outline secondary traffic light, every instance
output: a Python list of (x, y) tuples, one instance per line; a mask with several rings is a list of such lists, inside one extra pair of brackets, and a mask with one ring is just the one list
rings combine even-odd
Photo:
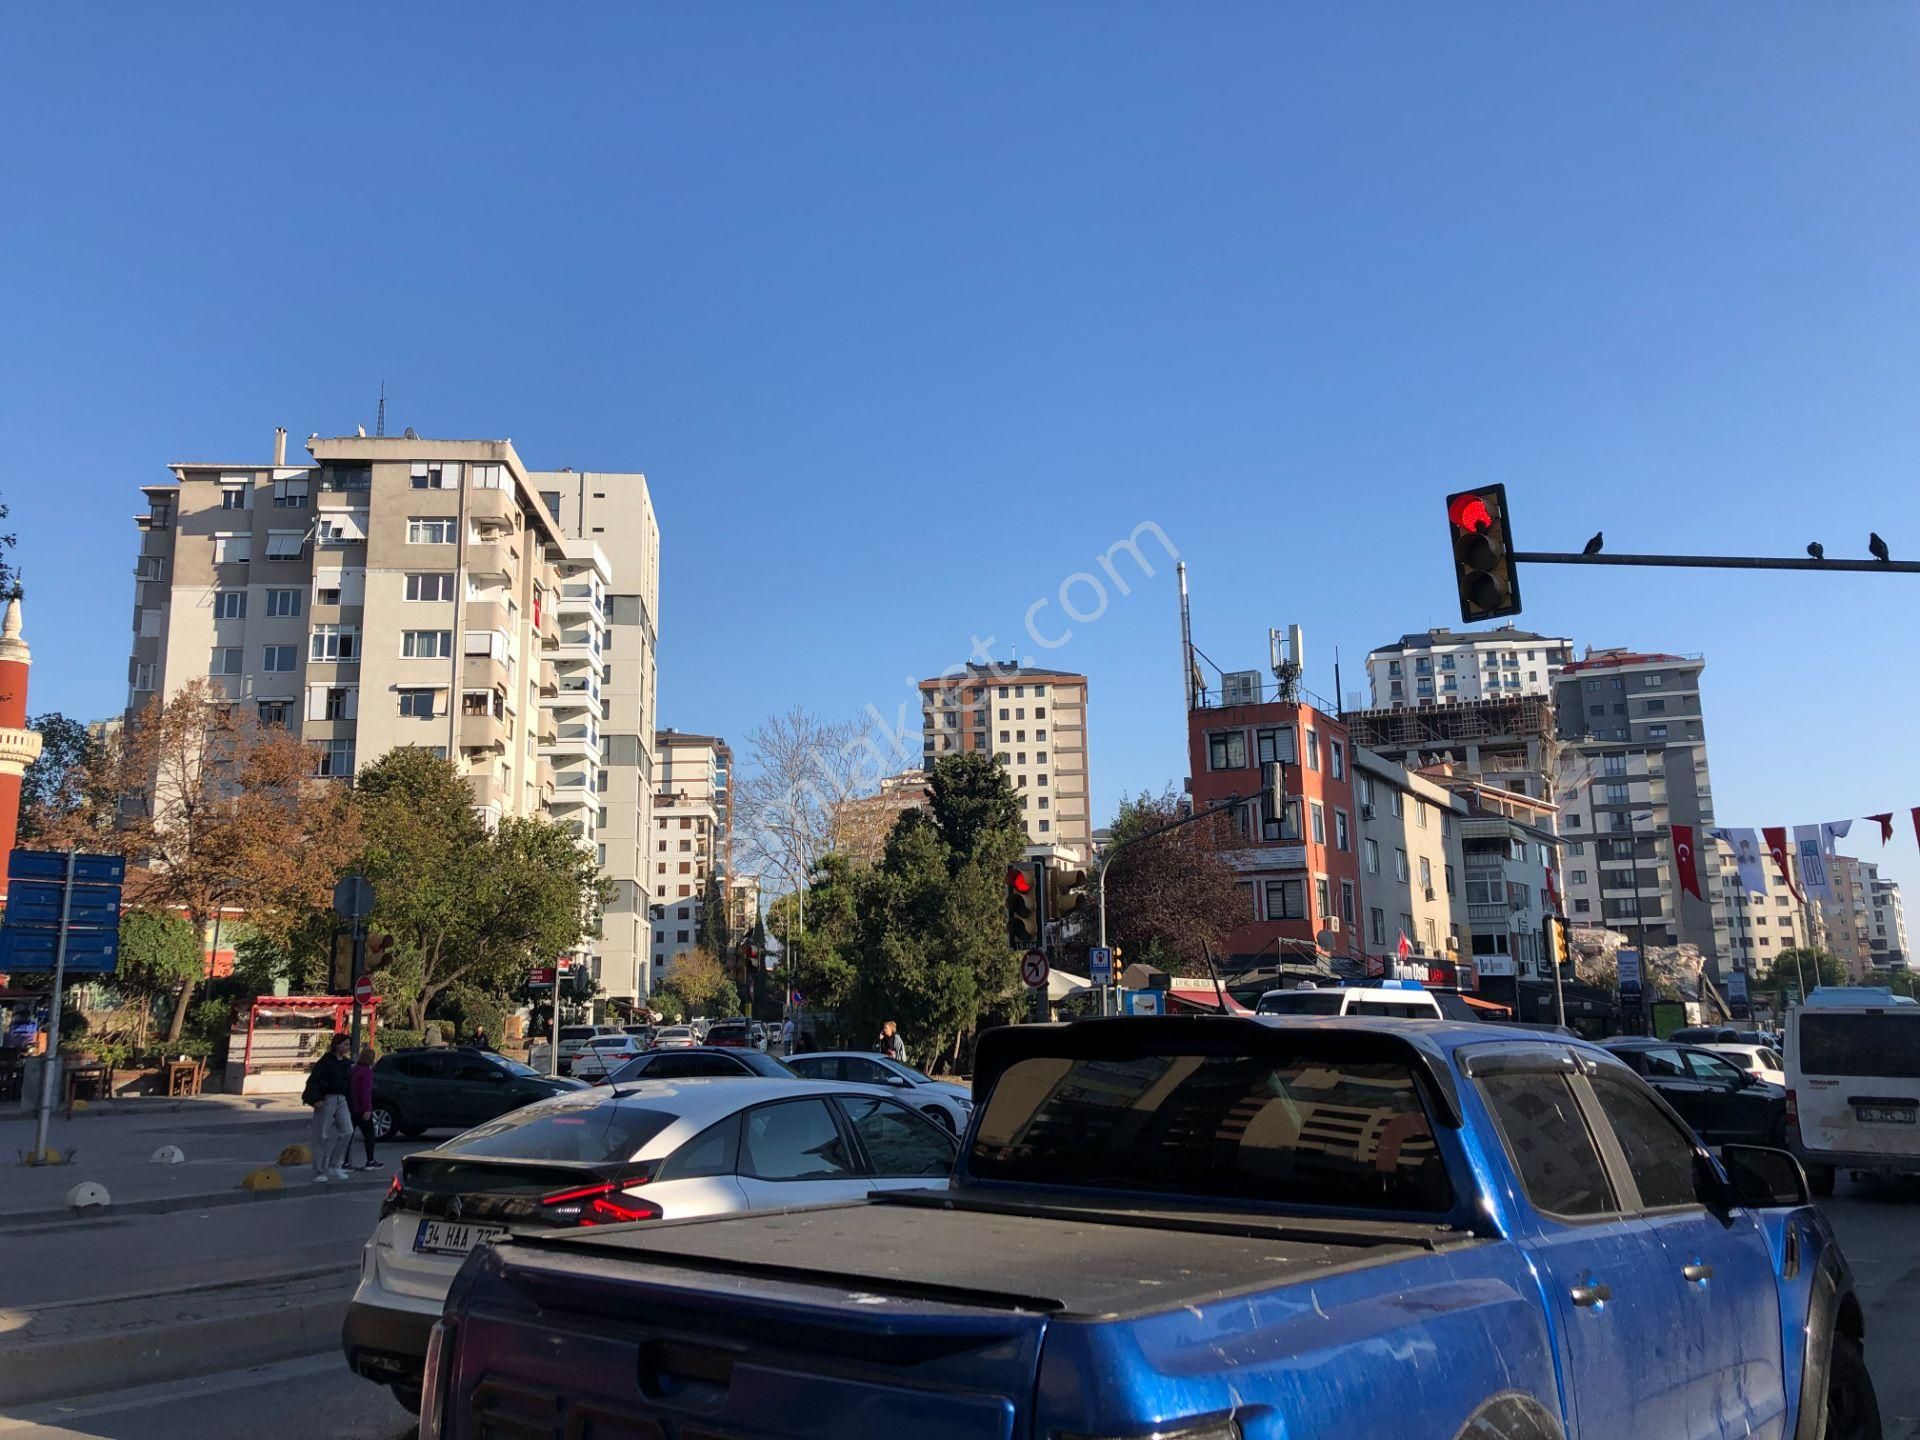
[(1037, 879), (1040, 866), (1024, 862), (1008, 866), (1006, 873), (1008, 928), (1008, 941), (1012, 949), (1024, 951), (1036, 948), (1041, 944), (1040, 889)]
[(1087, 870), (1047, 867), (1046, 872), (1046, 915), (1049, 920), (1060, 920), (1070, 913), (1081, 908), (1086, 902), (1084, 889), (1088, 876)]
[(1462, 621), (1469, 623), (1519, 614), (1522, 608), (1503, 484), (1494, 484), (1447, 496), (1447, 511)]
[(1548, 965), (1553, 968), (1563, 967), (1568, 961), (1568, 952), (1565, 920), (1558, 916), (1548, 915), (1543, 918), (1543, 938)]

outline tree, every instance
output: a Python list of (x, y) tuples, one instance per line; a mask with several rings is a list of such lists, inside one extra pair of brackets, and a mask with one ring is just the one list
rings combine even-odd
[(934, 827), (949, 850), (955, 866), (985, 845), (1008, 864), (1024, 848), (1026, 836), (1024, 809), (1007, 776), (1005, 766), (983, 752), (973, 751), (946, 756), (937, 761), (929, 775), (929, 810)]
[(738, 996), (716, 957), (701, 948), (676, 960), (669, 974), (656, 985), (654, 994), (685, 1016), (710, 1014), (729, 1016), (738, 1013)]
[(859, 951), (859, 892), (865, 882), (845, 857), (830, 853), (816, 866), (813, 883), (804, 893), (804, 907), (798, 894), (781, 895), (769, 907), (766, 930), (781, 941), (781, 958), (775, 979), (808, 1009), (838, 1012), (852, 996)]
[(1774, 959), (1764, 979), (1758, 982), (1760, 988), (1783, 993), (1789, 984), (1801, 989), (1803, 994), (1817, 986), (1845, 986), (1852, 983), (1849, 970), (1845, 962), (1828, 952), (1806, 947), (1796, 947), (1781, 951)]
[(1204, 971), (1207, 945), (1219, 954), (1232, 930), (1252, 920), (1251, 906), (1223, 852), (1231, 846), (1233, 831), (1223, 815), (1159, 835), (1181, 818), (1181, 805), (1170, 788), (1157, 796), (1145, 792), (1123, 803), (1111, 826), (1113, 846), (1133, 842), (1112, 859), (1106, 884), (1109, 942), (1119, 944), (1128, 958), (1184, 974)]
[(51, 827), (69, 828), (62, 823), (82, 811), (101, 829), (112, 825), (111, 798), (99, 793), (106, 750), (86, 725), (55, 711), (31, 719), (30, 727), (42, 736), (42, 751), (22, 774), (18, 842), (23, 847), (33, 844)]
[(737, 980), (741, 978), (740, 969), (730, 941), (726, 894), (717, 874), (709, 874), (702, 894), (700, 919), (696, 934), (696, 945), (721, 961), (731, 977)]
[(885, 760), (867, 725), (858, 720), (830, 723), (797, 706), (748, 733), (752, 762), (734, 786), (735, 833), (746, 868), (761, 874), (777, 874), (793, 885), (806, 885), (822, 858), (832, 850), (837, 822), (845, 807), (885, 773)]

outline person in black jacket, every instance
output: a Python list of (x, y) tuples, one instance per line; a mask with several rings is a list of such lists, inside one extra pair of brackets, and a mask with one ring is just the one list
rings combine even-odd
[(350, 1179), (345, 1163), (353, 1132), (348, 1100), (353, 1069), (349, 1058), (351, 1045), (349, 1034), (336, 1034), (328, 1050), (311, 1069), (301, 1097), (313, 1110), (312, 1160), (315, 1183)]

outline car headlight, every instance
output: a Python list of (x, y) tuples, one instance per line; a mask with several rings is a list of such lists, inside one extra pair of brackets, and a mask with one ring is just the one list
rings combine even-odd
[(1242, 1431), (1236, 1420), (1228, 1416), (1186, 1425), (1165, 1426), (1145, 1435), (1127, 1436), (1090, 1436), (1055, 1431), (1054, 1440), (1242, 1440)]

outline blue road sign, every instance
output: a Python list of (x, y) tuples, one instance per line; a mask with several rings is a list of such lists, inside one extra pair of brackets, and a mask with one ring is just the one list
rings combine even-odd
[(1110, 947), (1097, 946), (1089, 948), (1089, 979), (1095, 985), (1105, 986), (1112, 982), (1113, 955)]
[(1134, 990), (1126, 993), (1127, 1013), (1133, 1015), (1163, 1015), (1163, 992), (1152, 990)]
[[(62, 884), (36, 880), (12, 880), (8, 886), (5, 921), (9, 928), (27, 927), (57, 929), (60, 923), (66, 887)], [(118, 926), (120, 890), (110, 887), (75, 885), (68, 916), (71, 926)]]
[[(9, 880), (22, 879), (51, 881), (57, 884), (65, 884), (68, 852), (23, 850), (16, 849), (10, 855), (8, 869)], [(125, 882), (125, 857), (110, 855), (80, 854), (75, 859), (75, 885), (120, 886)]]
[[(0, 930), (0, 973), (51, 972), (55, 968), (58, 929), (8, 927)], [(69, 928), (64, 969), (69, 974), (84, 973), (111, 974), (116, 970), (119, 938), (117, 928), (85, 929)]]

